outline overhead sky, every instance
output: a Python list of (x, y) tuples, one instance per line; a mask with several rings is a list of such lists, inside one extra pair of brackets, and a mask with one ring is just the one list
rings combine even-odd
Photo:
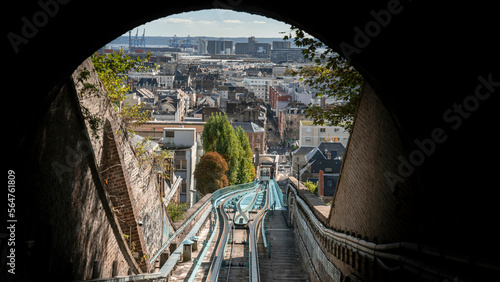
[[(237, 12), (229, 10), (213, 9), (209, 9), (172, 15), (167, 17), (158, 19), (139, 26), (139, 34), (142, 34), (144, 27), (146, 36), (173, 36), (186, 37), (187, 35), (194, 36), (225, 37), (247, 37), (251, 36), (260, 37), (284, 37), (280, 32), (288, 32), (290, 28), (289, 24), (265, 17), (242, 12)], [(128, 33), (124, 35), (128, 36)]]

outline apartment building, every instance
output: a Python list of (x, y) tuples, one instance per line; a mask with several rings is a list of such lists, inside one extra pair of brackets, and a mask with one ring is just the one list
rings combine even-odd
[(283, 87), (279, 86), (270, 86), (269, 89), (269, 103), (274, 111), (277, 111), (286, 107), (289, 103), (293, 101), (293, 98)]
[(163, 128), (163, 148), (174, 152), (174, 173), (176, 177), (181, 177), (182, 179), (180, 186), (179, 197), (176, 201), (185, 202), (190, 206), (194, 205), (196, 201), (196, 192), (194, 176), (197, 154), (197, 147), (196, 128)]
[(300, 134), (299, 141), (301, 146), (316, 146), (324, 141), (329, 141), (340, 142), (345, 147), (347, 147), (348, 137), (349, 139), (349, 134), (343, 127), (339, 126), (313, 125), (313, 121), (300, 121)]
[(256, 95), (254, 96), (261, 99), (267, 103), (269, 103), (269, 87), (273, 85), (273, 79), (266, 78), (252, 77), (248, 77), (243, 79), (243, 83), (245, 87), (246, 88), (247, 88), (249, 92), (252, 92)]
[(278, 111), (278, 128), (280, 139), (284, 141), (286, 146), (292, 146), (298, 142), (300, 138), (300, 121), (305, 121), (310, 119), (305, 117), (305, 112), (307, 108), (306, 104), (297, 101), (293, 101), (286, 107)]

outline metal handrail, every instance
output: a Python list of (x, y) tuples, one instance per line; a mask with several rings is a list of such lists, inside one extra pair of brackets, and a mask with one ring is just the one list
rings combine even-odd
[(250, 258), (250, 265), (249, 269), (250, 273), (249, 278), (251, 282), (256, 282), (260, 281), (260, 271), (258, 257), (258, 250), (256, 246), (257, 242), (256, 235), (256, 230), (258, 226), (261, 221), (264, 214), (269, 209), (270, 199), (270, 189), (268, 184), (266, 196), (266, 204), (257, 214), (253, 222), (249, 227), (250, 229), (249, 250), (251, 255)]
[[(230, 195), (234, 193), (234, 194), (243, 193), (249, 190), (256, 189), (255, 185), (258, 185), (258, 181), (252, 181), (254, 182), (244, 184), (229, 186), (231, 187), (221, 188), (225, 189), (219, 193), (214, 193), (212, 196), (214, 206), (216, 206), (218, 201), (222, 198)], [(209, 272), (207, 276), (206, 281), (214, 281), (218, 278), (218, 274), (220, 270), (220, 264), (221, 256), (217, 256), (217, 259), (212, 261)], [(221, 240), (222, 244), (218, 246), (214, 252), (217, 254), (222, 247), (224, 249), (227, 242), (227, 236), (226, 231), (227, 219), (224, 211), (224, 207), (222, 206), (222, 210), (221, 212), (224, 219), (224, 228), (223, 232), (221, 236)], [(221, 205), (223, 205), (227, 198)], [(219, 189), (217, 192), (222, 189)]]
[(188, 220), (170, 237), (165, 244), (164, 243), (157, 252), (152, 257), (149, 261), (150, 264), (154, 262), (157, 258), (165, 249), (172, 241), (177, 235), (181, 233), (188, 224), (198, 215), (201, 210), (205, 208), (205, 206), (211, 202), (210, 200), (207, 200)]
[[(172, 240), (176, 238), (206, 206), (208, 203), (216, 204), (219, 199), (233, 192), (244, 192), (242, 191), (253, 189), (252, 187), (259, 183), (256, 179), (255, 181), (248, 183), (235, 185), (219, 189), (211, 195), (211, 200), (207, 200), (167, 241), (149, 261), (150, 264), (154, 262), (158, 257), (172, 241)], [(163, 279), (167, 278), (177, 262), (183, 246), (181, 243), (180, 245), (161, 268), (159, 272), (151, 273), (146, 273), (135, 275), (119, 276), (111, 278), (105, 278), (95, 279), (91, 281), (95, 281), (118, 282), (131, 281)], [(193, 229), (186, 237), (191, 237), (196, 233), (201, 226), (200, 222), (204, 222), (207, 218), (209, 214), (213, 212), (211, 209), (205, 211), (201, 218), (197, 222)], [(200, 264), (204, 257), (204, 254), (200, 259)], [(215, 233), (215, 228), (211, 236), (213, 237)], [(206, 248), (205, 250), (205, 256), (206, 254)]]
[[(431, 266), (424, 262), (401, 255), (387, 252), (390, 250), (403, 249), (418, 252), (425, 254), (448, 259), (456, 262), (465, 263), (471, 263), (468, 261), (458, 256), (444, 254), (432, 248), (409, 242), (401, 242), (378, 244), (357, 238), (350, 235), (332, 230), (324, 226), (304, 200), (300, 196), (297, 192), (295, 183), (289, 182), (288, 184), (294, 194), (296, 201), (302, 208), (312, 227), (316, 229), (322, 235), (340, 245), (345, 246), (377, 262), (383, 268), (387, 270), (394, 270), (397, 268), (391, 268), (385, 265), (380, 258), (398, 261), (406, 266), (407, 269), (419, 272), (424, 271), (431, 274), (445, 276), (450, 279), (455, 278), (444, 270), (436, 270), (436, 267)], [(499, 271), (500, 267), (484, 263), (478, 262), (474, 265)]]
[(199, 256), (200, 258), (195, 265), (192, 272), (190, 278), (189, 276), (188, 282), (192, 282), (195, 278), (199, 268), (200, 267), (207, 252), (212, 242), (216, 232), (216, 226), (218, 225), (219, 221), (219, 217), (217, 213), (218, 212), (214, 212), (215, 216), (215, 219), (214, 228), (213, 228), (209, 238), (206, 242), (203, 247), (203, 249)]

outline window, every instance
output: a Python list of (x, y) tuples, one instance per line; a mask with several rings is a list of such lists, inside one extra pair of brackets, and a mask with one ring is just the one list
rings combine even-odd
[(305, 140), (305, 142), (311, 142), (311, 138), (310, 137), (306, 137)]
[(176, 132), (172, 131), (165, 131), (165, 137), (174, 137), (174, 133)]
[(331, 172), (334, 170), (331, 168), (325, 168), (325, 172)]
[(326, 132), (326, 129), (324, 128), (320, 128), (320, 132), (322, 133)]
[(184, 178), (181, 183), (181, 191), (179, 191), (183, 194), (186, 194), (187, 192), (187, 184)]
[(339, 132), (340, 129), (338, 128), (334, 128), (334, 132)]
[(185, 159), (175, 159), (175, 169), (178, 170), (186, 170), (187, 168), (187, 160)]
[(306, 133), (311, 133), (311, 128), (306, 128)]

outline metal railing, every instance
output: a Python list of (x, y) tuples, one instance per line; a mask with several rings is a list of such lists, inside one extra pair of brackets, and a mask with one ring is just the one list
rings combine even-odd
[(205, 208), (207, 204), (212, 203), (210, 202), (212, 201), (208, 200), (189, 218), (189, 219), (185, 221), (183, 225), (168, 239), (166, 243), (163, 244), (157, 252), (153, 255), (149, 261), (151, 265), (165, 249), (180, 233), (184, 231), (184, 230), (199, 213), (199, 212)]
[[(301, 210), (294, 204), (294, 213), (300, 224), (298, 230), (305, 232), (301, 239), (305, 245), (309, 245), (307, 248), (313, 260), (312, 267), (321, 263), (327, 269), (327, 273), (334, 279), (340, 273), (334, 265), (327, 259), (325, 254), (311, 230), (316, 229), (317, 233), (336, 244), (342, 246), (374, 261), (383, 269), (388, 271), (392, 271), (400, 269), (405, 269), (418, 275), (444, 277), (448, 279), (454, 280), (456, 276), (450, 270), (431, 265), (417, 258), (423, 255), (427, 255), (444, 259), (456, 263), (471, 264), (471, 262), (462, 256), (447, 254), (433, 248), (410, 242), (399, 242), (379, 244), (371, 242), (340, 232), (332, 230), (324, 226), (304, 200), (300, 196), (296, 190), (296, 183), (289, 181), (288, 186)], [(481, 262), (474, 262), (473, 265), (488, 270), (500, 271), (500, 267), (493, 264)], [(404, 255), (393, 253), (399, 249), (416, 253), (415, 257), (411, 257), (407, 254)], [(398, 262), (400, 266), (394, 267), (389, 267), (381, 259), (385, 259)], [(315, 260), (313, 256), (319, 256)]]
[[(247, 190), (254, 189), (258, 182), (256, 179), (255, 181), (248, 183), (235, 185), (223, 188), (220, 189), (213, 193), (211, 199), (206, 201), (193, 215), (188, 218), (184, 223), (160, 248), (151, 258), (149, 261), (150, 264), (154, 263), (163, 252), (178, 235), (182, 233), (187, 226), (198, 216), (201, 211), (205, 209), (208, 204), (212, 204), (215, 208), (220, 199), (234, 193), (238, 193)], [(179, 244), (181, 245), (173, 252), (165, 263), (158, 272), (152, 273), (146, 273), (135, 275), (119, 276), (111, 278), (105, 278), (95, 279), (91, 281), (125, 282), (126, 281), (140, 281), (145, 280), (150, 281), (167, 279), (178, 262), (183, 250), (183, 244)], [(214, 212), (213, 208), (209, 209), (206, 209), (186, 237), (187, 238), (194, 236), (205, 222), (210, 214)], [(214, 225), (209, 241), (204, 246), (199, 260), (194, 265), (194, 269), (189, 281), (192, 281), (205, 256), (209, 246), (214, 237), (216, 225)], [(175, 183), (180, 182), (180, 178), (179, 177)], [(218, 222), (218, 218), (215, 214), (216, 218), (216, 222)]]
[[(208, 275), (206, 281), (217, 281), (223, 258), (223, 254), (227, 240), (228, 234), (227, 230), (228, 226), (228, 221), (223, 206), (219, 208), (221, 210), (222, 218), (224, 222), (224, 228), (221, 234), (220, 244), (214, 251), (216, 255), (216, 259), (212, 261)], [(213, 195), (213, 201), (214, 207), (217, 207), (217, 202), (222, 199), (233, 194), (243, 193), (243, 192), (257, 188), (259, 184), (258, 181), (252, 181), (254, 182), (244, 184), (236, 185), (217, 190), (218, 193), (216, 194), (217, 198)], [(223, 205), (227, 199), (220, 203)], [(229, 224), (229, 229), (231, 226)]]

